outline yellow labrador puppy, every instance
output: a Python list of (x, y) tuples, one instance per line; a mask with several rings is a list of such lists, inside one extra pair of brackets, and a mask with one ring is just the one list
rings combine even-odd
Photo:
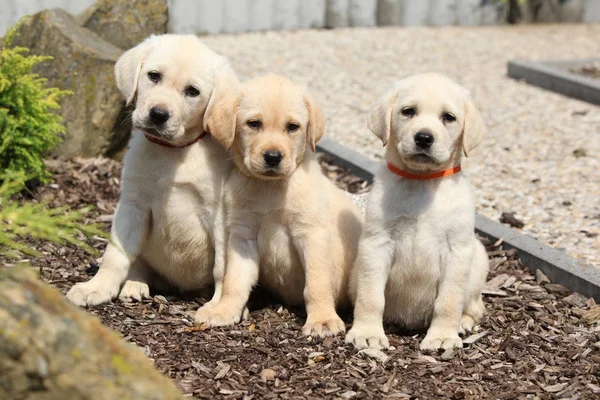
[(325, 119), (319, 107), (306, 92), (285, 78), (271, 75), (249, 81), (242, 85), (241, 93), (219, 103), (207, 122), (210, 129), (226, 148), (231, 148), (235, 169), (226, 185), (225, 198), (228, 234), (227, 263), (221, 300), (214, 306), (202, 307), (195, 316), (196, 322), (210, 326), (230, 325), (240, 321), (252, 288), (257, 282), (279, 295), (290, 305), (306, 303), (307, 321), (303, 328), (304, 335), (326, 336), (345, 331), (345, 325), (336, 312), (336, 305), (347, 303), (347, 287), (349, 271), (354, 261), (362, 224), (360, 213), (347, 196), (324, 176), (313, 154), (317, 141), (324, 135)]
[(430, 328), (420, 346), (422, 350), (463, 347), (459, 334), (470, 331), (483, 315), (484, 309), (481, 293), (488, 272), (488, 261), (485, 249), (474, 235), (475, 207), (473, 192), (467, 177), (460, 170), (462, 152), (465, 156), (482, 141), (483, 124), (467, 90), (442, 75), (424, 74), (401, 80), (371, 110), (368, 121), (369, 128), (386, 146), (387, 165), (380, 170), (368, 201), (367, 217), (350, 286), (351, 297), (355, 302), (354, 323), (345, 340), (359, 348), (388, 348), (388, 341), (383, 330), (383, 319), (410, 329)]
[[(90, 281), (75, 285), (67, 294), (68, 300), (79, 305), (95, 305), (109, 301), (117, 296), (139, 300), (149, 296), (149, 287), (161, 280), (181, 290), (196, 290), (221, 281), (224, 269), (225, 241), (222, 201), (222, 186), (232, 167), (225, 150), (205, 131), (206, 122), (219, 98), (237, 85), (237, 79), (226, 59), (216, 54), (192, 35), (161, 35), (150, 37), (121, 57), (115, 65), (116, 83), (129, 104), (136, 99), (132, 118), (134, 133), (124, 160), (121, 185), (121, 195), (114, 218), (110, 241), (98, 272)], [(220, 287), (216, 286), (214, 301), (220, 296)]]

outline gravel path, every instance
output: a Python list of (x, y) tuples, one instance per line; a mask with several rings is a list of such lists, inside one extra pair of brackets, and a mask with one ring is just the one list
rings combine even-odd
[(370, 106), (394, 80), (419, 72), (434, 71), (446, 74), (471, 89), (475, 100), (482, 112), (488, 129), (482, 146), (474, 152), (468, 170), (477, 188), (479, 211), (497, 221), (503, 212), (514, 212), (525, 224), (521, 230), (552, 246), (564, 249), (571, 255), (600, 267), (600, 107), (572, 99), (513, 80), (506, 76), (506, 64), (509, 59), (547, 59), (588, 58), (600, 54), (600, 25), (545, 25), (510, 27), (482, 27), (341, 29), (329, 31), (272, 32), (204, 37), (205, 42), (231, 59), (242, 79), (270, 72), (282, 73), (297, 81), (308, 85), (323, 105), (328, 119), (328, 136), (372, 158), (381, 159), (381, 144), (366, 130), (366, 115)]

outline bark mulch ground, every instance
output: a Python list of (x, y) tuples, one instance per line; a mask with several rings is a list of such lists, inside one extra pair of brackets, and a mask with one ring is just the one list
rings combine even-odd
[[(203, 330), (193, 325), (192, 315), (204, 301), (198, 298), (161, 294), (140, 303), (114, 303), (87, 310), (140, 348), (153, 360), (160, 371), (175, 380), (185, 394), (199, 398), (247, 399), (278, 398), (316, 398), (510, 399), (598, 399), (600, 394), (600, 305), (548, 280), (543, 274), (534, 275), (521, 264), (514, 252), (503, 250), (501, 244), (483, 240), (491, 260), (489, 280), (485, 295), (486, 315), (475, 331), (464, 340), (465, 348), (460, 350), (425, 354), (417, 350), (423, 332), (398, 332), (389, 327), (391, 348), (388, 352), (358, 352), (343, 343), (343, 337), (316, 339), (303, 337), (300, 330), (305, 318), (304, 310), (285, 307), (263, 292), (253, 296), (249, 319), (233, 328)], [(56, 183), (38, 189), (34, 196), (55, 205), (68, 205), (74, 208), (93, 204), (97, 208), (89, 214), (90, 220), (102, 221), (107, 230), (118, 198), (120, 165), (112, 161), (71, 159), (50, 162)], [(41, 270), (41, 278), (65, 292), (76, 282), (90, 279), (97, 269), (97, 259), (77, 249), (38, 242), (30, 242), (43, 256), (29, 262)], [(345, 170), (329, 165), (326, 159), (323, 163), (324, 172), (342, 187), (350, 187), (354, 192), (367, 190), (367, 185)], [(94, 247), (102, 251), (105, 246), (104, 240), (92, 240)]]

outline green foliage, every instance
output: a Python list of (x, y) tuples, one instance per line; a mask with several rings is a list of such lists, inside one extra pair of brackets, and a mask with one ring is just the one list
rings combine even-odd
[(0, 254), (6, 254), (13, 257), (19, 252), (34, 256), (39, 255), (35, 250), (19, 242), (19, 238), (29, 237), (47, 240), (61, 245), (70, 244), (81, 247), (92, 253), (97, 251), (85, 243), (83, 235), (88, 237), (95, 236), (106, 237), (105, 233), (95, 224), (84, 225), (82, 222), (84, 215), (91, 208), (85, 208), (75, 211), (69, 211), (66, 207), (50, 208), (44, 203), (20, 203), (10, 199), (13, 195), (22, 191), (25, 187), (25, 182), (32, 177), (21, 173), (4, 173), (0, 178), (3, 183), (0, 187)]
[(55, 88), (47, 88), (45, 79), (31, 72), (34, 66), (53, 57), (27, 55), (28, 49), (21, 47), (10, 47), (20, 24), (16, 24), (6, 35), (3, 48), (0, 49), (0, 171), (13, 171), (22, 172), (33, 178), (37, 178), (44, 182), (48, 181), (49, 176), (42, 158), (45, 153), (55, 147), (61, 140), (61, 134), (65, 133), (65, 128), (62, 124), (62, 118), (54, 112), (60, 108), (59, 102), (60, 98), (69, 93)]

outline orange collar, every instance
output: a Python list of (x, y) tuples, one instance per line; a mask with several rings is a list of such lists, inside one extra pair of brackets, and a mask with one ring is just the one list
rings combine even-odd
[(207, 135), (207, 132), (204, 132), (195, 139), (189, 142), (182, 145), (173, 145), (158, 138), (154, 136), (148, 134), (144, 132), (144, 136), (151, 142), (159, 145), (164, 147), (173, 148), (184, 148), (196, 143)]
[(461, 171), (461, 166), (459, 165), (455, 167), (440, 171), (429, 174), (420, 175), (418, 174), (412, 174), (404, 171), (396, 167), (388, 162), (387, 165), (389, 170), (394, 173), (405, 178), (416, 180), (426, 180), (444, 177), (452, 175), (457, 173)]

